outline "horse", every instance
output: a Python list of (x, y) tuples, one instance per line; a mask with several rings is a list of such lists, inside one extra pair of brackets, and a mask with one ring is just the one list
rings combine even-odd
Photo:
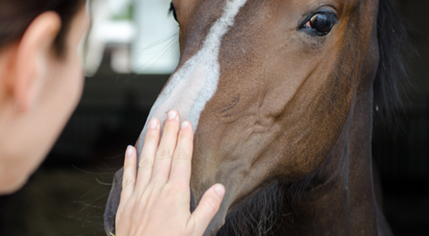
[[(219, 210), (205, 232), (205, 236), (226, 235), (391, 235), (392, 233), (375, 197), (371, 151), (371, 141), (374, 120), (389, 117), (400, 100), (398, 79), (405, 71), (399, 48), (406, 33), (404, 26), (390, 0), (173, 0), (170, 9), (180, 27), (179, 41), (181, 53), (179, 64), (160, 94), (152, 108), (148, 118), (155, 117), (165, 122), (167, 110), (174, 109), (179, 111), (182, 119), (193, 122), (195, 135), (191, 183), (191, 210), (195, 209), (204, 192), (215, 183), (222, 183), (226, 188), (226, 194)], [(122, 169), (115, 174), (104, 217), (107, 236), (114, 231), (116, 214), (121, 190)], [(145, 125), (136, 146), (140, 151), (144, 142)]]

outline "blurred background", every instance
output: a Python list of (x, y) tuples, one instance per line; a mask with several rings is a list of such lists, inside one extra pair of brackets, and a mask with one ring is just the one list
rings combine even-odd
[[(170, 75), (176, 67), (179, 56), (178, 41), (178, 25), (168, 13), (170, 0), (92, 0), (89, 7), (92, 20), (92, 27), (83, 46), (84, 50), (86, 78), (85, 87), (81, 102), (46, 160), (23, 189), (12, 195), (0, 197), (0, 235), (44, 236), (73, 235), (80, 236), (105, 235), (103, 225), (103, 214), (113, 175), (122, 165), (124, 152), (128, 144), (134, 144), (144, 124), (150, 108)], [(398, 0), (397, 6), (413, 28), (410, 40), (415, 44), (418, 54), (411, 59), (411, 79), (415, 86), (406, 91), (410, 101), (403, 118), (400, 131), (393, 133), (387, 133), (383, 130), (378, 130), (374, 142), (373, 154), (381, 177), (384, 211), (395, 235), (414, 236), (429, 235), (429, 30), (429, 22), (424, 18), (429, 10), (429, 0)]]

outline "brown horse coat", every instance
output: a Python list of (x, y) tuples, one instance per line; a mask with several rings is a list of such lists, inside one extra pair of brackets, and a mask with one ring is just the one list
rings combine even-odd
[[(198, 203), (206, 189), (218, 181), (226, 186), (226, 195), (218, 213), (209, 226), (205, 235), (280, 235), (390, 235), (390, 230), (375, 200), (371, 164), (371, 142), (374, 100), (374, 84), (380, 81), (380, 61), (385, 57), (380, 38), (380, 26), (381, 9), (392, 10), (388, 1), (348, 0), (172, 0), (173, 10), (180, 25), (180, 38), (181, 58), (178, 66), (152, 109), (150, 116), (165, 120), (165, 112), (171, 109), (179, 110), (183, 118), (191, 120), (195, 126), (195, 146), (191, 184), (193, 208)], [(105, 214), (106, 231), (111, 232), (114, 228), (114, 218), (119, 200), (121, 176), (121, 170), (116, 176)], [(137, 147), (141, 149), (145, 128)]]

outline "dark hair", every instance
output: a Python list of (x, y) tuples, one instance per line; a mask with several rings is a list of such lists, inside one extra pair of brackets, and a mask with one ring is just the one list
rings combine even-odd
[(406, 64), (408, 57), (415, 53), (413, 46), (410, 42), (408, 37), (409, 33), (408, 31), (409, 27), (392, 4), (390, 0), (380, 0), (379, 4), (377, 22), (377, 34), (380, 58), (376, 76), (373, 86), (374, 96), (374, 125), (380, 125), (386, 128), (393, 128), (398, 124), (401, 113), (403, 113), (405, 108), (403, 100), (403, 87), (411, 85), (408, 76), (408, 72)]
[(53, 11), (58, 13), (62, 22), (62, 26), (58, 35), (54, 43), (54, 49), (58, 56), (60, 56), (64, 53), (66, 45), (66, 37), (73, 19), (76, 14), (81, 8), (86, 1), (87, 0), (10, 0), (0, 0), (0, 50), (6, 46), (21, 39), (24, 33), (33, 20), (39, 15), (47, 11)]

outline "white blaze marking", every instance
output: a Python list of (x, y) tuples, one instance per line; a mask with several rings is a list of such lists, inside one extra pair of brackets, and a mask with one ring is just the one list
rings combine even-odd
[[(163, 124), (166, 119), (166, 114), (169, 110), (174, 109), (179, 111), (181, 116), (181, 120), (188, 120), (194, 125), (194, 133), (198, 126), (200, 115), (208, 101), (214, 94), (217, 88), (220, 71), (218, 56), (222, 38), (234, 22), (234, 18), (238, 13), (240, 8), (245, 4), (247, 0), (226, 0), (226, 4), (222, 15), (212, 26), (200, 50), (181, 67), (172, 77), (170, 81), (157, 99), (150, 112), (148, 119), (153, 118), (158, 118)], [(146, 122), (137, 145), (137, 149), (139, 153), (139, 159), (141, 149), (142, 149), (147, 128), (147, 122)]]

